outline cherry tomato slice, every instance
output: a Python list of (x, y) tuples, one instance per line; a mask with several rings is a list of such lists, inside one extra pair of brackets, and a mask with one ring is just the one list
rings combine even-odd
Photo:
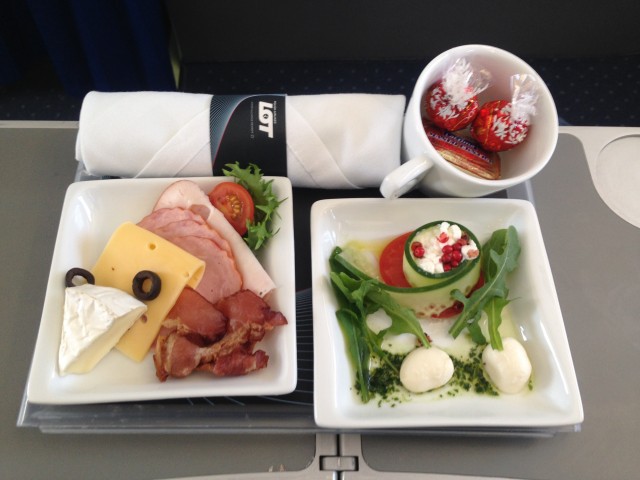
[(255, 209), (253, 200), (250, 193), (242, 186), (234, 182), (222, 182), (214, 187), (214, 188), (208, 195), (212, 205), (222, 212), (227, 220), (241, 236), (247, 233), (247, 221), (253, 222)]
[(406, 278), (403, 271), (403, 265), (404, 247), (407, 239), (413, 232), (408, 232), (393, 239), (382, 251), (379, 261), (379, 269), (382, 280), (388, 285), (399, 287), (411, 287)]

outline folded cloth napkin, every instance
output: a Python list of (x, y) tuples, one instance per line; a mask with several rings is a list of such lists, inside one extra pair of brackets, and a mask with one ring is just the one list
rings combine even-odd
[[(166, 177), (211, 176), (216, 162), (216, 151), (212, 155), (211, 138), (227, 135), (224, 126), (215, 131), (213, 120), (212, 95), (171, 92), (91, 92), (83, 99), (76, 148), (76, 158), (90, 175), (129, 177)], [(400, 153), (402, 122), (406, 98), (400, 95), (354, 94), (327, 94), (302, 96), (283, 96), (286, 142), (283, 152), (286, 173), (294, 186), (317, 188), (355, 188), (378, 187), (387, 173), (400, 165)], [(268, 175), (272, 175), (268, 163), (254, 157), (246, 159), (236, 158), (241, 164), (256, 163)]]

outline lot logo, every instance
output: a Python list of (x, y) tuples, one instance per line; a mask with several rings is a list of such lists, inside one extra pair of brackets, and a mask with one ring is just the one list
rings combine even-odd
[(266, 133), (269, 138), (273, 138), (274, 126), (274, 121), (273, 112), (274, 106), (272, 102), (260, 101), (258, 107), (258, 118), (260, 122), (259, 130)]

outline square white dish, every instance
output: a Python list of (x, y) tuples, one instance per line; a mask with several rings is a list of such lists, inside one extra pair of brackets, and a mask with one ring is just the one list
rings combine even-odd
[[(580, 424), (584, 417), (580, 394), (558, 299), (536, 212), (529, 202), (521, 200), (452, 198), (448, 199), (338, 199), (317, 201), (312, 207), (311, 220), (313, 302), (314, 318), (314, 411), (316, 424), (328, 428), (427, 428), (556, 427)], [(371, 401), (364, 405), (354, 391), (354, 373), (346, 355), (345, 342), (335, 315), (338, 306), (330, 284), (328, 259), (334, 248), (352, 240), (377, 241), (388, 239), (436, 220), (448, 220), (462, 224), (474, 232), (481, 243), (487, 241), (493, 231), (513, 225), (517, 229), (522, 249), (518, 267), (508, 278), (509, 298), (516, 299), (508, 307), (515, 328), (523, 340), (533, 367), (533, 389), (516, 395), (482, 396), (468, 393), (442, 398), (430, 393), (412, 396), (411, 400), (393, 405)]]
[[(81, 404), (195, 397), (273, 395), (289, 393), (295, 389), (297, 378), (293, 217), (291, 183), (286, 177), (264, 177), (272, 182), (273, 193), (280, 199), (286, 199), (280, 206), (273, 227), (279, 231), (256, 256), (277, 286), (270, 298), (271, 306), (285, 315), (289, 323), (269, 333), (258, 346), (270, 356), (267, 368), (245, 376), (218, 378), (208, 374), (197, 372), (184, 379), (170, 379), (161, 383), (156, 377), (151, 352), (139, 363), (132, 361), (116, 350), (111, 351), (91, 372), (81, 375), (60, 376), (56, 368), (61, 332), (64, 298), (64, 275), (72, 267), (92, 268), (115, 229), (125, 221), (137, 222), (150, 212), (162, 191), (178, 179), (121, 179), (78, 182), (69, 186), (65, 197), (49, 275), (42, 316), (27, 385), (27, 398), (30, 403), (51, 404)], [(225, 177), (190, 178), (208, 193), (216, 183), (230, 179)], [(283, 257), (291, 260), (283, 263)]]

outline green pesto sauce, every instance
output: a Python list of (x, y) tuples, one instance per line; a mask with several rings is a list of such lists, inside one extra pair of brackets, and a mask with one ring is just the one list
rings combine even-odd
[(452, 378), (448, 384), (449, 388), (447, 392), (447, 396), (454, 396), (463, 391), (468, 392), (485, 395), (498, 396), (498, 392), (487, 379), (484, 374), (482, 359), (482, 353), (484, 346), (476, 345), (470, 349), (467, 359), (463, 359), (451, 356), (454, 366), (454, 373)]
[(369, 384), (369, 389), (371, 393), (379, 397), (378, 403), (389, 403), (393, 405), (402, 401), (402, 396), (400, 392), (402, 388), (399, 377), (399, 370), (405, 355), (391, 354), (388, 357), (390, 364), (384, 363), (373, 370), (371, 376)]
[[(451, 356), (454, 366), (454, 374), (448, 384), (432, 392), (437, 394), (437, 398), (449, 398), (465, 393), (481, 395), (498, 396), (498, 392), (485, 377), (482, 362), (483, 345), (473, 345), (466, 357), (462, 358)], [(378, 405), (387, 404), (393, 406), (411, 398), (411, 394), (406, 391), (400, 382), (399, 375), (400, 366), (406, 355), (396, 354), (390, 354), (389, 358), (391, 365), (384, 363), (371, 370), (369, 390), (376, 398)], [(355, 388), (359, 394), (360, 386), (356, 381)], [(533, 389), (531, 380), (528, 388)]]

